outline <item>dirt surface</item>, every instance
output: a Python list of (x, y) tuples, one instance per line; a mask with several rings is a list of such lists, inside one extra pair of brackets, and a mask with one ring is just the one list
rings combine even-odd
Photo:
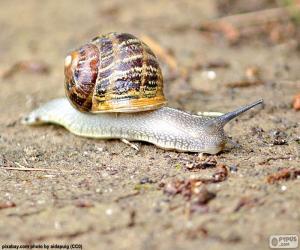
[[(219, 15), (212, 1), (32, 1), (1, 0), (0, 11), (0, 73), (4, 73), (15, 64), (25, 61), (41, 61), (47, 65), (48, 73), (33, 67), (21, 70), (1, 79), (0, 106), (0, 245), (9, 244), (54, 243), (58, 244), (71, 243), (82, 244), (83, 249), (200, 249), (268, 249), (269, 236), (273, 234), (300, 234), (300, 181), (295, 170), (300, 168), (299, 151), (300, 113), (292, 109), (293, 96), (300, 92), (300, 55), (293, 43), (271, 44), (263, 41), (249, 40), (237, 46), (231, 46), (221, 39), (209, 39), (196, 28), (203, 22)], [(195, 113), (199, 111), (230, 111), (239, 106), (263, 98), (265, 105), (246, 113), (226, 126), (226, 131), (235, 143), (213, 159), (195, 154), (165, 151), (149, 144), (140, 143), (142, 149), (138, 152), (117, 140), (105, 141), (82, 138), (72, 135), (64, 129), (53, 125), (30, 127), (21, 125), (20, 118), (41, 104), (54, 98), (64, 96), (63, 81), (63, 61), (67, 52), (97, 35), (112, 31), (127, 32), (139, 36), (148, 35), (172, 53), (181, 67), (192, 68), (196, 63), (205, 65), (218, 61), (226, 62), (227, 66), (208, 70), (202, 67), (189, 72), (188, 81), (179, 77), (171, 77), (170, 68), (162, 61), (163, 72), (166, 77), (165, 90), (170, 106)], [(243, 80), (250, 67), (259, 67), (262, 83), (241, 88), (226, 84)], [(284, 168), (295, 173), (268, 182), (267, 176), (275, 174)], [(213, 177), (214, 181), (208, 183), (200, 179), (209, 178), (218, 171), (223, 163), (228, 175)], [(36, 169), (41, 171), (22, 171), (23, 167)], [(202, 164), (209, 160), (215, 162), (211, 164)]]

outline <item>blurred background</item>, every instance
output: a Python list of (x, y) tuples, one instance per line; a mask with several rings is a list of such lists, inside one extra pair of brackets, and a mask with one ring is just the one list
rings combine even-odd
[[(27, 1), (25, 5), (17, 1), (7, 1), (3, 0), (0, 18), (1, 32), (0, 48), (1, 56), (0, 68), (4, 79), (9, 82), (12, 75), (19, 71), (36, 73), (38, 78), (34, 77), (28, 82), (35, 82), (26, 93), (31, 96), (32, 91), (46, 91), (48, 99), (64, 93), (62, 88), (63, 76), (62, 72), (64, 57), (69, 51), (78, 47), (97, 35), (114, 31), (132, 33), (145, 41), (157, 54), (162, 65), (166, 82), (166, 92), (171, 102), (176, 98), (176, 103), (185, 101), (180, 99), (181, 95), (189, 94), (195, 90), (201, 93), (216, 91), (219, 87), (219, 83), (227, 86), (230, 90), (248, 85), (258, 85), (263, 79), (267, 81), (273, 80), (275, 75), (281, 79), (299, 79), (298, 70), (292, 70), (299, 66), (292, 61), (297, 59), (299, 36), (299, 3), (295, 0), (281, 0), (243, 1), (226, 0), (212, 1), (154, 1), (150, 3), (146, 1), (87, 1), (83, 2), (69, 1)], [(13, 81), (24, 81), (23, 76), (17, 77)], [(44, 74), (51, 73), (51, 77), (40, 78)]]
[[(139, 0), (85, 0), (43, 0), (0, 0), (0, 7), (0, 169), (0, 244), (35, 243), (78, 243), (83, 245), (83, 249), (199, 249), (200, 246), (207, 249), (267, 249), (269, 236), (273, 234), (296, 234), (300, 232), (299, 195), (299, 172), (300, 48), (300, 2), (296, 0)], [(20, 118), (41, 104), (58, 97), (64, 96), (64, 80), (63, 69), (64, 59), (68, 52), (82, 45), (94, 37), (112, 31), (132, 33), (149, 45), (158, 57), (162, 68), (165, 82), (165, 91), (169, 106), (195, 113), (202, 111), (215, 111), (226, 112), (261, 98), (265, 101), (264, 107), (255, 109), (227, 125), (226, 129), (238, 147), (232, 148), (213, 158), (184, 153), (168, 152), (144, 143), (139, 153), (117, 141), (100, 141), (77, 137), (56, 126), (27, 127), (20, 124)], [(220, 176), (218, 166), (227, 171), (220, 182), (205, 185), (203, 190), (195, 192), (193, 178), (207, 176)], [(24, 168), (37, 168), (39, 171), (24, 171)]]

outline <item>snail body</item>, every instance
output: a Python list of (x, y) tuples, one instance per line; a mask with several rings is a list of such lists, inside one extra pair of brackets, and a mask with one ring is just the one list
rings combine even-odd
[(44, 123), (52, 123), (60, 125), (64, 127), (74, 134), (86, 137), (102, 139), (126, 139), (130, 141), (144, 141), (149, 142), (163, 149), (172, 149), (177, 151), (200, 152), (215, 154), (221, 151), (225, 146), (227, 139), (223, 129), (224, 125), (230, 120), (249, 109), (261, 103), (261, 101), (240, 108), (235, 111), (216, 117), (192, 115), (188, 113), (175, 109), (165, 107), (152, 111), (129, 113), (108, 113), (96, 114), (84, 113), (74, 109), (66, 98), (59, 98), (51, 101), (43, 105), (39, 108), (31, 112), (28, 116), (23, 119), (23, 123), (30, 125), (36, 125)]
[(70, 53), (65, 60), (65, 88), (67, 98), (54, 99), (33, 111), (22, 120), (24, 124), (33, 125), (44, 123), (54, 123), (64, 127), (74, 134), (91, 138), (108, 139), (125, 139), (129, 141), (146, 141), (164, 149), (193, 152), (203, 152), (213, 154), (220, 152), (225, 146), (227, 139), (223, 128), (226, 123), (237, 116), (263, 102), (261, 100), (233, 111), (217, 117), (193, 115), (185, 112), (164, 106), (166, 102), (163, 92), (163, 80), (160, 68), (155, 56), (148, 46), (135, 37), (128, 34), (111, 33), (100, 37), (97, 37), (77, 50)]

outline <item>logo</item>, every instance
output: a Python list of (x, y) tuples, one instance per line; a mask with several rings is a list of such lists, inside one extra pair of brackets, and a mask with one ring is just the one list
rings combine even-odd
[(285, 249), (290, 249), (297, 248), (299, 244), (299, 240), (297, 235), (271, 235), (269, 238), (269, 247), (273, 249), (278, 249), (276, 248)]

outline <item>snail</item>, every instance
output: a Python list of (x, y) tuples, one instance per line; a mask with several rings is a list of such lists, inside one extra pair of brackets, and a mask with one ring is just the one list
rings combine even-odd
[(61, 125), (74, 134), (85, 137), (105, 139), (124, 139), (128, 141), (145, 141), (167, 150), (173, 150), (187, 152), (199, 152), (215, 154), (221, 151), (225, 146), (227, 139), (223, 128), (225, 124), (242, 113), (264, 102), (259, 100), (251, 104), (241, 107), (234, 111), (217, 116), (205, 115), (194, 115), (165, 106), (166, 102), (163, 91), (163, 79), (161, 70), (156, 57), (148, 46), (133, 35), (124, 33), (110, 33), (95, 38), (65, 57), (65, 90), (67, 98), (61, 98), (52, 100), (33, 111), (22, 120), (23, 124), (32, 125), (51, 123)]

